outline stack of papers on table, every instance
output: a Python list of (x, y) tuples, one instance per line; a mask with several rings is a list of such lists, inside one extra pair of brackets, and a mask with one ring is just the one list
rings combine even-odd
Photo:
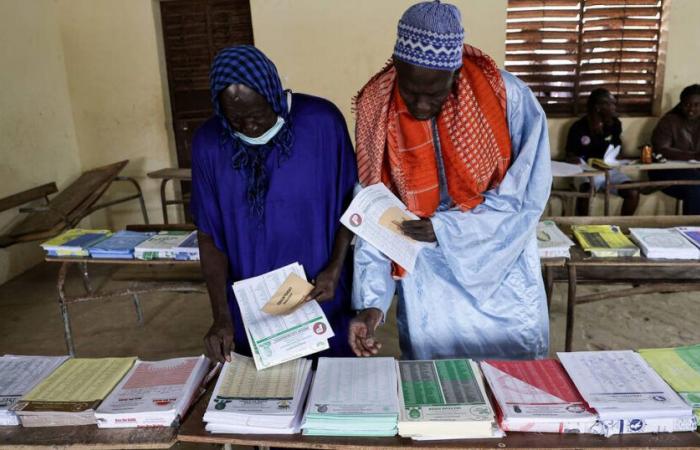
[(273, 315), (263, 311), (264, 307), (292, 273), (303, 280), (307, 280), (303, 267), (297, 262), (256, 277), (233, 283), (233, 290), (239, 306), (256, 367), (261, 369), (315, 353), (329, 348), (328, 341), (334, 334), (321, 307), (315, 300), (303, 303), (285, 315)]
[(640, 256), (640, 250), (622, 232), (619, 227), (612, 225), (586, 225), (582, 226), (574, 226), (573, 231), (574, 235), (584, 251), (595, 257), (636, 257)]
[(40, 245), (50, 257), (89, 257), (88, 247), (89, 247), (104, 239), (110, 235), (110, 230), (105, 230), (71, 229), (41, 244)]
[(700, 249), (700, 227), (677, 227), (676, 229), (688, 240), (694, 245)]
[(696, 419), (700, 421), (700, 344), (686, 347), (650, 349), (642, 349), (638, 351), (649, 364), (693, 409)]
[(137, 245), (134, 250), (134, 258), (143, 260), (166, 259), (173, 259), (175, 256), (174, 249), (183, 243), (190, 233), (186, 231), (162, 231), (147, 240)]
[(14, 412), (10, 410), (13, 405), (66, 360), (68, 356), (51, 357), (47, 356), (22, 356), (6, 355), (0, 358), (0, 426), (7, 426), (19, 425), (19, 421)]
[(180, 260), (200, 260), (199, 251), (197, 233), (197, 231), (193, 231), (181, 244), (173, 249), (175, 259)]
[(700, 250), (691, 243), (678, 231), (674, 229), (640, 228), (630, 228), (630, 234), (633, 240), (639, 245), (646, 257), (650, 258), (667, 259), (700, 259)]
[(537, 236), (538, 250), (540, 258), (570, 258), (570, 247), (574, 245), (574, 242), (559, 229), (554, 221), (546, 220), (538, 223), (537, 228)]
[(617, 434), (692, 431), (696, 429), (697, 423), (691, 407), (682, 400), (645, 361), (639, 354), (632, 351), (601, 351), (599, 352), (584, 352), (558, 353), (558, 357), (584, 399), (589, 406), (595, 409), (601, 422), (605, 426), (607, 435)]
[(89, 359), (79, 358), (69, 359), (34, 388), (12, 407), (24, 426), (29, 427), (79, 425), (96, 424), (95, 409), (129, 370), (133, 364), (135, 357), (107, 358)]
[(231, 363), (225, 363), (215, 387), (203, 419), (206, 423), (206, 430), (213, 433), (264, 434), (291, 434), (299, 432), (303, 407), (311, 380), (311, 361), (304, 359), (298, 359), (263, 370), (257, 371), (252, 359), (233, 353)]
[(137, 232), (124, 230), (114, 233), (109, 237), (89, 247), (88, 250), (91, 257), (99, 259), (134, 259), (134, 248), (154, 235), (154, 232)]
[(203, 356), (171, 359), (157, 362), (137, 361), (129, 372), (96, 410), (95, 415), (99, 428), (125, 428), (136, 427), (169, 426), (177, 424), (197, 394), (208, 368), (208, 360)]
[(555, 433), (582, 433), (605, 434), (604, 427), (598, 422), (597, 415), (587, 407), (583, 399), (559, 362), (551, 359), (529, 361), (481, 361), (481, 368), (498, 404), (499, 425), (505, 431)]
[(407, 210), (406, 206), (381, 182), (363, 189), (356, 195), (340, 220), (347, 228), (405, 269), (409, 273), (413, 271), (417, 257), (421, 250), (425, 248), (433, 248), (438, 244), (420, 242), (406, 236), (399, 227), (400, 223), (406, 220), (419, 220), (418, 216)]
[(304, 435), (335, 436), (396, 436), (399, 409), (397, 395), (397, 376), (394, 359), (386, 357), (373, 357), (371, 358), (319, 358), (317, 370), (309, 396), (302, 427)]
[(468, 359), (452, 359), (448, 360), (402, 361), (396, 363), (400, 384), (400, 412), (398, 431), (401, 436), (419, 440), (485, 438), (503, 436), (495, 423), (495, 417), (484, 388), (481, 372), (477, 364)]

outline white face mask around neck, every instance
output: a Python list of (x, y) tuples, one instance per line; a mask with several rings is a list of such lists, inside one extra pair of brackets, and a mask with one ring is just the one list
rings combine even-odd
[[(256, 137), (251, 137), (239, 132), (234, 132), (234, 135), (241, 139), (244, 142), (250, 145), (262, 145), (266, 144), (275, 137), (284, 125), (285, 120), (279, 115), (276, 122), (273, 126), (260, 136)], [(286, 92), (287, 97), (288, 111), (291, 112), (292, 95), (290, 90)]]

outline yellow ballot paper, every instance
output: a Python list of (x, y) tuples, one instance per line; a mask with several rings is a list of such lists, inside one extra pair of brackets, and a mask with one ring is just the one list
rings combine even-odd
[(640, 251), (638, 247), (624, 235), (619, 227), (612, 225), (584, 225), (572, 227), (573, 233), (583, 250), (595, 257), (640, 257)]
[(700, 345), (672, 348), (644, 349), (637, 350), (647, 362), (693, 409), (694, 414), (700, 422)]
[(275, 315), (282, 315), (287, 314), (303, 303), (306, 296), (313, 290), (314, 286), (307, 281), (292, 272), (286, 279), (261, 310), (268, 314)]
[(22, 398), (23, 401), (46, 402), (88, 402), (104, 399), (132, 366), (136, 358), (131, 356), (123, 358), (76, 358), (68, 360), (43, 381)]
[(297, 359), (271, 367), (261, 371), (257, 370), (252, 358), (245, 357), (232, 352), (232, 360), (228, 368), (222, 375), (224, 377), (220, 384), (218, 396), (224, 398), (234, 398), (238, 399), (247, 398), (259, 399), (270, 398), (292, 398), (294, 394), (294, 382), (301, 360)]

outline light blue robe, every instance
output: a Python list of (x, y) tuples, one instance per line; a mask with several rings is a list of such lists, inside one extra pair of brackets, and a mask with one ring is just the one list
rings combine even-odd
[(391, 277), (391, 261), (370, 244), (358, 238), (355, 247), (353, 291), (353, 309), (378, 308), (386, 315), (396, 291), (399, 299), (397, 317), (402, 357), (408, 359), (433, 359), (453, 357), (468, 357), (476, 359), (529, 359), (545, 357), (548, 353), (549, 329), (548, 312), (537, 247), (535, 229), (550, 194), (551, 182), (550, 154), (546, 117), (541, 107), (527, 86), (509, 73), (502, 71), (507, 93), (507, 116), (512, 146), (512, 159), (510, 168), (499, 186), (484, 193), (484, 203), (465, 213), (459, 210), (438, 211), (431, 218), (438, 243), (437, 248), (421, 250), (414, 271), (397, 282)]

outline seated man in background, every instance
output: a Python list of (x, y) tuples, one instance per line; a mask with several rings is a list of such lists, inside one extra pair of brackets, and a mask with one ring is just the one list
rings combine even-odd
[(297, 261), (303, 266), (308, 277), (315, 280), (315, 288), (308, 296), (319, 301), (335, 333), (329, 341), (328, 356), (348, 356), (350, 352), (345, 334), (350, 320), (351, 268), (346, 258), (352, 234), (338, 220), (350, 201), (357, 178), (355, 156), (343, 116), (331, 102), (320, 98), (283, 90), (275, 65), (259, 50), (251, 46), (237, 46), (222, 50), (215, 58), (210, 75), (212, 102), (215, 115), (198, 129), (193, 139), (191, 212), (198, 230), (202, 269), (209, 293), (213, 314), (213, 324), (205, 338), (206, 354), (215, 361), (227, 361), (231, 350), (250, 356), (250, 350), (240, 312), (231, 287), (233, 282), (257, 276)]
[[(622, 125), (616, 114), (616, 99), (608, 90), (600, 88), (592, 91), (587, 101), (587, 114), (572, 124), (567, 137), (566, 149), (567, 161), (575, 164), (584, 163), (590, 158), (603, 158), (609, 146), (621, 146)], [(639, 200), (639, 191), (631, 189), (623, 189), (616, 193), (623, 198), (622, 215), (633, 215), (636, 210)], [(610, 172), (610, 179), (613, 184), (622, 184), (631, 181), (629, 177), (617, 170), (613, 169)], [(577, 206), (577, 215), (584, 216), (588, 215), (589, 199), (578, 199)], [(605, 176), (594, 177), (594, 188), (598, 191), (605, 189)], [(591, 188), (588, 183), (584, 183), (578, 189), (583, 192), (587, 191)]]
[[(652, 144), (654, 152), (663, 155), (666, 159), (683, 161), (694, 160), (700, 160), (700, 85), (694, 84), (683, 89), (680, 96), (680, 103), (662, 117), (653, 131)], [(700, 215), (700, 186), (672, 186), (663, 190), (667, 194), (683, 201), (683, 215)], [(649, 178), (655, 181), (678, 180), (700, 180), (700, 170), (696, 169), (686, 170), (657, 170), (649, 171)]]

